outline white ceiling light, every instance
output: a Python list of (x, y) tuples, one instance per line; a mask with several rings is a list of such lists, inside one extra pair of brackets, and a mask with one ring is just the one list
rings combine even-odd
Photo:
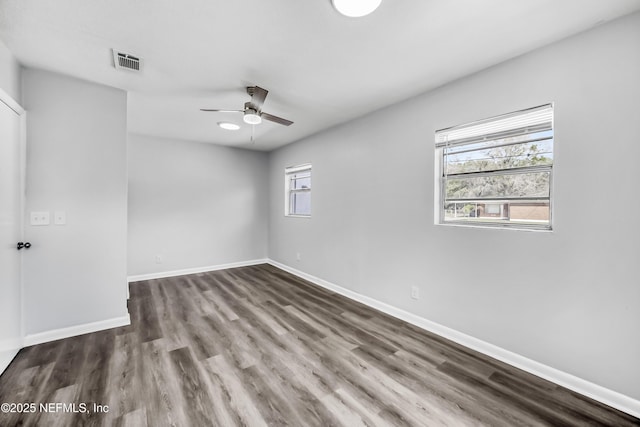
[(249, 109), (251, 108), (247, 109), (246, 108), (243, 118), (244, 122), (250, 124), (254, 125), (262, 123), (262, 119), (255, 109)]
[(342, 14), (349, 17), (361, 17), (369, 14), (378, 8), (382, 0), (332, 0), (332, 4), (337, 11)]
[(227, 122), (217, 122), (218, 126), (224, 129), (229, 130), (237, 130), (241, 127), (238, 125), (233, 123)]

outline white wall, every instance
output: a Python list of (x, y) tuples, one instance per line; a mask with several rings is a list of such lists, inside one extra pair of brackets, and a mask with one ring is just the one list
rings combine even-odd
[(21, 103), (20, 65), (19, 64), (13, 55), (0, 39), (0, 88), (9, 94), (16, 102)]
[[(27, 158), (25, 236), (33, 245), (23, 256), (26, 334), (34, 334), (127, 316), (126, 297), (127, 180), (126, 171), (126, 92), (40, 70), (23, 69), (23, 100), (27, 115)], [(45, 226), (29, 226), (29, 215), (33, 211), (66, 211), (67, 225), (53, 225)]]
[[(297, 269), (631, 397), (640, 400), (640, 290), (638, 274), (640, 223), (636, 218), (640, 210), (638, 193), (640, 152), (640, 14), (635, 14), (460, 80), (433, 91), (275, 151), (270, 156), (270, 258)], [(542, 104), (555, 101), (554, 231), (550, 233), (434, 226), (434, 130)], [(313, 164), (312, 219), (283, 217), (283, 173), (286, 166), (309, 162)], [(410, 286), (420, 287), (420, 300), (410, 300)]]
[[(211, 266), (267, 258), (267, 222), (268, 204), (267, 157), (265, 153), (218, 146), (211, 144), (173, 140), (129, 134), (129, 230), (128, 275), (148, 274)], [(162, 264), (156, 262), (156, 255), (161, 255)]]

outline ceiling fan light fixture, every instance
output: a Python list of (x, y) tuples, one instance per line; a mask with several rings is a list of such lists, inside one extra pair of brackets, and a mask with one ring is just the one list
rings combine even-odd
[(226, 130), (236, 130), (240, 129), (240, 126), (234, 123), (228, 122), (217, 122), (218, 126)]
[(262, 123), (262, 119), (256, 110), (251, 109), (247, 109), (244, 114), (243, 119), (245, 123), (254, 125)]
[(333, 7), (340, 13), (348, 17), (360, 17), (365, 16), (373, 12), (380, 6), (382, 0), (332, 0)]

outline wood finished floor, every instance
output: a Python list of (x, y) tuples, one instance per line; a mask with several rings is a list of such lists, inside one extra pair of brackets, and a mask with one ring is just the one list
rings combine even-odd
[(262, 265), (131, 284), (130, 309), (132, 325), (24, 348), (0, 378), (0, 402), (27, 402), (96, 403), (110, 406), (107, 414), (64, 413), (0, 414), (0, 426), (112, 426), (285, 426), (396, 426), (479, 425), (502, 426), (535, 425), (640, 425), (637, 419), (323, 289), (269, 265)]

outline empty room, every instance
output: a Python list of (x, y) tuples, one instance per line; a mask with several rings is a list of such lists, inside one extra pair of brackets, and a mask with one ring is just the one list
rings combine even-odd
[(0, 0), (0, 426), (640, 426), (640, 221), (640, 0), (311, 0), (185, 1)]

